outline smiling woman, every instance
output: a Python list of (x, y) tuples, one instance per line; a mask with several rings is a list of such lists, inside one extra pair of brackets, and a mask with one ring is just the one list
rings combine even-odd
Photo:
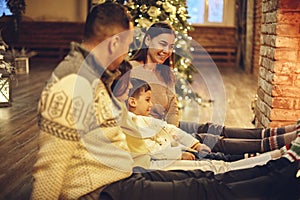
[(131, 63), (133, 67), (132, 76), (146, 81), (151, 85), (153, 96), (152, 102), (153, 106), (151, 111), (151, 115), (157, 118), (165, 120), (169, 123), (174, 124), (178, 123), (179, 120), (178, 109), (176, 102), (176, 98), (174, 82), (174, 75), (172, 71), (173, 66), (171, 61), (175, 40), (175, 33), (172, 27), (168, 23), (162, 22), (157, 22), (152, 25), (146, 32), (142, 44), (141, 48), (135, 53), (131, 59)]

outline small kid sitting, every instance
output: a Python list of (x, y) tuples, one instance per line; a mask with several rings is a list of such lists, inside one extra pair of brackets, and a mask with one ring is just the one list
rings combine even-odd
[[(201, 143), (195, 138), (174, 126), (175, 125), (168, 124), (160, 120), (150, 117), (150, 113), (152, 105), (151, 98), (151, 86), (144, 81), (140, 79), (133, 78), (130, 80), (132, 87), (129, 91), (128, 98), (126, 102), (130, 112), (129, 116), (136, 122), (141, 126), (146, 127), (145, 124), (156, 123), (160, 125), (162, 129), (152, 136), (150, 140), (146, 139), (146, 145), (153, 154), (151, 158), (159, 158), (170, 159), (195, 160), (195, 155), (188, 151), (196, 152), (200, 152), (202, 151), (209, 152), (212, 150), (206, 145)], [(139, 116), (148, 116), (146, 117), (141, 117)], [(134, 115), (138, 115), (139, 117), (137, 117)], [(170, 151), (166, 150), (169, 149)]]
[(228, 162), (213, 160), (208, 160), (206, 159), (198, 161), (191, 161), (196, 159), (195, 152), (203, 152), (210, 153), (210, 148), (204, 144), (202, 144), (195, 138), (175, 126), (149, 116), (152, 104), (151, 101), (151, 87), (143, 80), (132, 78), (130, 82), (131, 87), (129, 91), (128, 98), (126, 101), (129, 112), (130, 111), (128, 115), (135, 124), (140, 129), (141, 135), (138, 137), (130, 135), (127, 135), (127, 142), (132, 152), (137, 152), (142, 153), (138, 150), (142, 146), (147, 149), (144, 153), (149, 154), (151, 159), (149, 169), (161, 169), (165, 170), (180, 169), (198, 169), (212, 171), (216, 173), (222, 173), (231, 170), (251, 167), (257, 165), (263, 164), (270, 159), (280, 155), (278, 151), (272, 153), (272, 155), (268, 153), (254, 158), (245, 159), (234, 162)]

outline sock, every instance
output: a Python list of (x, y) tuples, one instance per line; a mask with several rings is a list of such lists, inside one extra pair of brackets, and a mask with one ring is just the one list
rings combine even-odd
[[(292, 143), (289, 149), (287, 150), (285, 155), (283, 156), (285, 157), (291, 161), (292, 162), (298, 160), (296, 161), (300, 161), (300, 132), (298, 129), (297, 133), (297, 137)], [(300, 118), (297, 122), (297, 126), (298, 125), (300, 124)]]
[(285, 155), (283, 156), (285, 157), (291, 161), (292, 162), (296, 161), (296, 160), (300, 161), (300, 137), (299, 133), (297, 137), (292, 143), (290, 149), (287, 150)]
[(285, 145), (285, 142), (284, 135), (277, 135), (279, 136), (274, 136), (266, 138), (263, 138), (261, 142), (261, 147), (262, 152), (265, 152), (273, 150), (278, 149)]
[[(280, 135), (291, 132), (300, 130), (300, 124), (296, 123), (298, 124), (290, 125), (286, 126), (277, 128), (271, 128), (263, 129), (261, 135), (262, 138), (266, 138), (278, 135)], [(300, 120), (299, 118), (298, 122)]]

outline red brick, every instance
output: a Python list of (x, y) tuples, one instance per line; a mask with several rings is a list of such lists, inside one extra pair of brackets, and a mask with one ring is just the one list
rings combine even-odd
[[(297, 71), (297, 64), (295, 62), (281, 61), (275, 61), (274, 64), (274, 72), (277, 74), (286, 75), (284, 74), (289, 74), (293, 73)], [(300, 68), (299, 71), (300, 73)]]
[(294, 82), (294, 86), (299, 87), (300, 87), (300, 76), (298, 75), (296, 75), (295, 78)]
[(272, 95), (274, 97), (289, 97), (300, 98), (300, 88), (298, 87), (293, 86), (279, 85), (275, 85), (273, 86)]
[(275, 121), (270, 122), (269, 127), (272, 128), (280, 127), (285, 126), (292, 124), (295, 124), (296, 122), (296, 120), (282, 121), (277, 120)]
[(278, 109), (272, 109), (270, 115), (270, 120), (283, 120), (287, 121), (287, 120), (291, 121), (296, 119), (299, 118), (300, 114), (300, 110), (294, 110)]
[(280, 47), (293, 48), (293, 49), (295, 48), (297, 49), (299, 44), (298, 44), (300, 40), (299, 38), (287, 37), (277, 36), (275, 41), (275, 45), (276, 47)]
[[(295, 66), (295, 72), (296, 74), (300, 74), (300, 60), (297, 60), (299, 61), (295, 63), (296, 68)], [(299, 51), (299, 53), (300, 53), (300, 52)], [(299, 55), (300, 57), (300, 54)]]
[(287, 109), (293, 109), (294, 99), (292, 98), (286, 98), (276, 97), (274, 98), (273, 96), (272, 103), (273, 110), (274, 108)]
[[(277, 35), (286, 36), (298, 36), (299, 34), (299, 27), (295, 24), (281, 24), (283, 23), (279, 21), (279, 23), (277, 25), (276, 29), (276, 33)], [(300, 14), (298, 17), (300, 18)]]
[(278, 16), (277, 14), (278, 19), (278, 23), (281, 24), (291, 24), (296, 25), (294, 24), (299, 24), (300, 20), (300, 13), (294, 12), (278, 12)]
[(296, 0), (278, 0), (278, 5), (279, 9), (289, 9), (296, 10), (300, 10), (300, 1)]
[(288, 85), (292, 86), (293, 84), (293, 76), (289, 75), (281, 75), (275, 74), (272, 76), (273, 80), (272, 78), (273, 82), (271, 82), (275, 85)]
[(294, 107), (292, 108), (300, 110), (300, 99), (299, 100), (298, 98), (293, 100), (294, 102), (293, 101)]
[(275, 60), (290, 61), (297, 61), (298, 57), (298, 51), (294, 50), (290, 50), (276, 49), (276, 50), (274, 54), (274, 58)]

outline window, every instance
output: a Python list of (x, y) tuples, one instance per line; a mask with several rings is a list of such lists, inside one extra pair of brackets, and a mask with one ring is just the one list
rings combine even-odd
[(187, 20), (194, 25), (203, 25), (224, 26), (234, 26), (234, 9), (235, 1), (233, 0), (187, 0), (188, 14), (191, 18)]
[(12, 13), (8, 7), (6, 1), (4, 0), (0, 0), (0, 17), (4, 16), (8, 16), (13, 14)]

